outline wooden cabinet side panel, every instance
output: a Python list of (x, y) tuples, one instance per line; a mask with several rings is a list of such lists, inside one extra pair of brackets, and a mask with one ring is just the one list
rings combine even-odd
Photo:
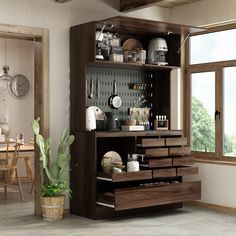
[(93, 22), (81, 25), (75, 26), (70, 29), (70, 127), (71, 131), (76, 132), (81, 131), (85, 131), (85, 118), (86, 96), (86, 67), (89, 62), (94, 61), (95, 55), (95, 26)]
[(86, 217), (93, 218), (96, 204), (96, 156), (95, 152), (96, 148), (95, 138), (94, 135), (87, 133), (80, 133), (75, 135), (75, 141), (71, 147), (71, 163), (70, 180), (72, 192), (72, 197), (70, 203), (70, 209), (71, 213)]

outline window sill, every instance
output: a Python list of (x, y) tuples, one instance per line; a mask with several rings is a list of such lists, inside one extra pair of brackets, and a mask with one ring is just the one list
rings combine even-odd
[(236, 166), (236, 160), (227, 160), (215, 159), (205, 158), (195, 157), (194, 159), (196, 163), (200, 163), (215, 164), (221, 165)]

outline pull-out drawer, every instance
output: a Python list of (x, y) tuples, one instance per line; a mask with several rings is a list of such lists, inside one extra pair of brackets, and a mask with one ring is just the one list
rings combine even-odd
[(167, 167), (173, 166), (172, 165), (172, 158), (160, 158), (156, 159), (149, 159), (147, 163), (149, 164), (147, 164), (149, 168)]
[(198, 173), (198, 167), (186, 166), (182, 166), (184, 167), (178, 167), (177, 170), (177, 176), (192, 175), (197, 175)]
[(168, 156), (168, 148), (147, 148), (149, 149), (145, 149), (145, 156), (148, 157), (159, 157)]
[(187, 144), (187, 138), (166, 138), (166, 146), (186, 146)]
[(161, 185), (142, 186), (138, 187), (129, 188), (117, 189), (111, 194), (104, 197), (100, 195), (96, 204), (114, 208), (117, 211), (124, 210), (154, 206), (175, 203), (188, 201), (195, 200), (199, 200), (201, 197), (201, 184), (200, 180), (195, 182), (177, 183)]
[(190, 155), (191, 153), (190, 147), (175, 147), (173, 148), (169, 148), (169, 155), (172, 156), (178, 155), (183, 156)]
[(165, 168), (161, 169), (157, 169), (153, 170), (153, 178), (168, 177), (175, 177), (176, 175), (176, 168)]
[(195, 164), (194, 163), (194, 158), (192, 157), (173, 157), (173, 166), (189, 165)]
[(113, 172), (111, 176), (106, 175), (103, 173), (98, 173), (97, 179), (99, 180), (115, 182), (124, 182), (128, 181), (143, 180), (152, 179), (152, 171), (150, 170), (141, 170), (143, 171), (128, 172), (114, 173)]
[(141, 139), (141, 141), (139, 145), (139, 146), (144, 147), (158, 147), (165, 146), (165, 139), (163, 138), (144, 138), (146, 139)]

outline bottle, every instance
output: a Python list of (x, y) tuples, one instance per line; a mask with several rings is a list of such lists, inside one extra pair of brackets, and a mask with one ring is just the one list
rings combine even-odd
[(22, 131), (19, 136), (19, 142), (22, 144), (24, 144), (24, 135)]

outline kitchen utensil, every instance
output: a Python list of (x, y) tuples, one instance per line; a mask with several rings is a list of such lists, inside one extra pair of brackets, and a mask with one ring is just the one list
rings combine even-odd
[(93, 87), (93, 79), (91, 79), (90, 84), (90, 92), (88, 96), (89, 99), (93, 99), (94, 98), (93, 89), (94, 85)]
[(139, 168), (139, 162), (137, 161), (128, 161), (127, 164), (127, 172), (133, 172), (141, 170)]
[(107, 174), (111, 174), (113, 169), (114, 164), (115, 162), (117, 166), (117, 163), (121, 163), (119, 164), (122, 165), (122, 159), (120, 155), (116, 152), (114, 151), (110, 151), (104, 154), (102, 159), (101, 161), (101, 165), (103, 172)]
[(91, 106), (87, 108), (94, 110), (92, 111), (94, 111), (96, 120), (104, 120), (104, 114), (100, 108), (96, 106)]
[(168, 65), (168, 63), (166, 61), (166, 55), (168, 51), (168, 49), (166, 41), (164, 38), (155, 38), (150, 41), (148, 49), (148, 62), (149, 64), (164, 65)]
[(96, 125), (96, 130), (106, 130), (106, 123), (107, 123), (105, 114), (102, 111), (99, 107), (95, 106), (90, 106), (89, 109), (92, 109), (95, 115)]
[(113, 82), (113, 93), (111, 97), (110, 97), (108, 102), (110, 107), (113, 109), (119, 109), (117, 108), (121, 107), (122, 103), (122, 101), (121, 97), (117, 95), (117, 87), (115, 79)]
[(96, 84), (96, 97), (99, 98), (100, 98), (100, 81), (101, 80), (97, 79)]
[(123, 43), (122, 48), (126, 50), (133, 50), (142, 49), (143, 47), (142, 43), (139, 41), (133, 38), (130, 38), (128, 39)]
[(86, 110), (86, 129), (87, 131), (91, 131), (96, 129), (96, 116), (94, 110), (90, 107), (89, 106)]
[(113, 131), (117, 131), (120, 130), (120, 124), (118, 118), (113, 116), (112, 112), (105, 112), (106, 117), (107, 121), (107, 130)]

